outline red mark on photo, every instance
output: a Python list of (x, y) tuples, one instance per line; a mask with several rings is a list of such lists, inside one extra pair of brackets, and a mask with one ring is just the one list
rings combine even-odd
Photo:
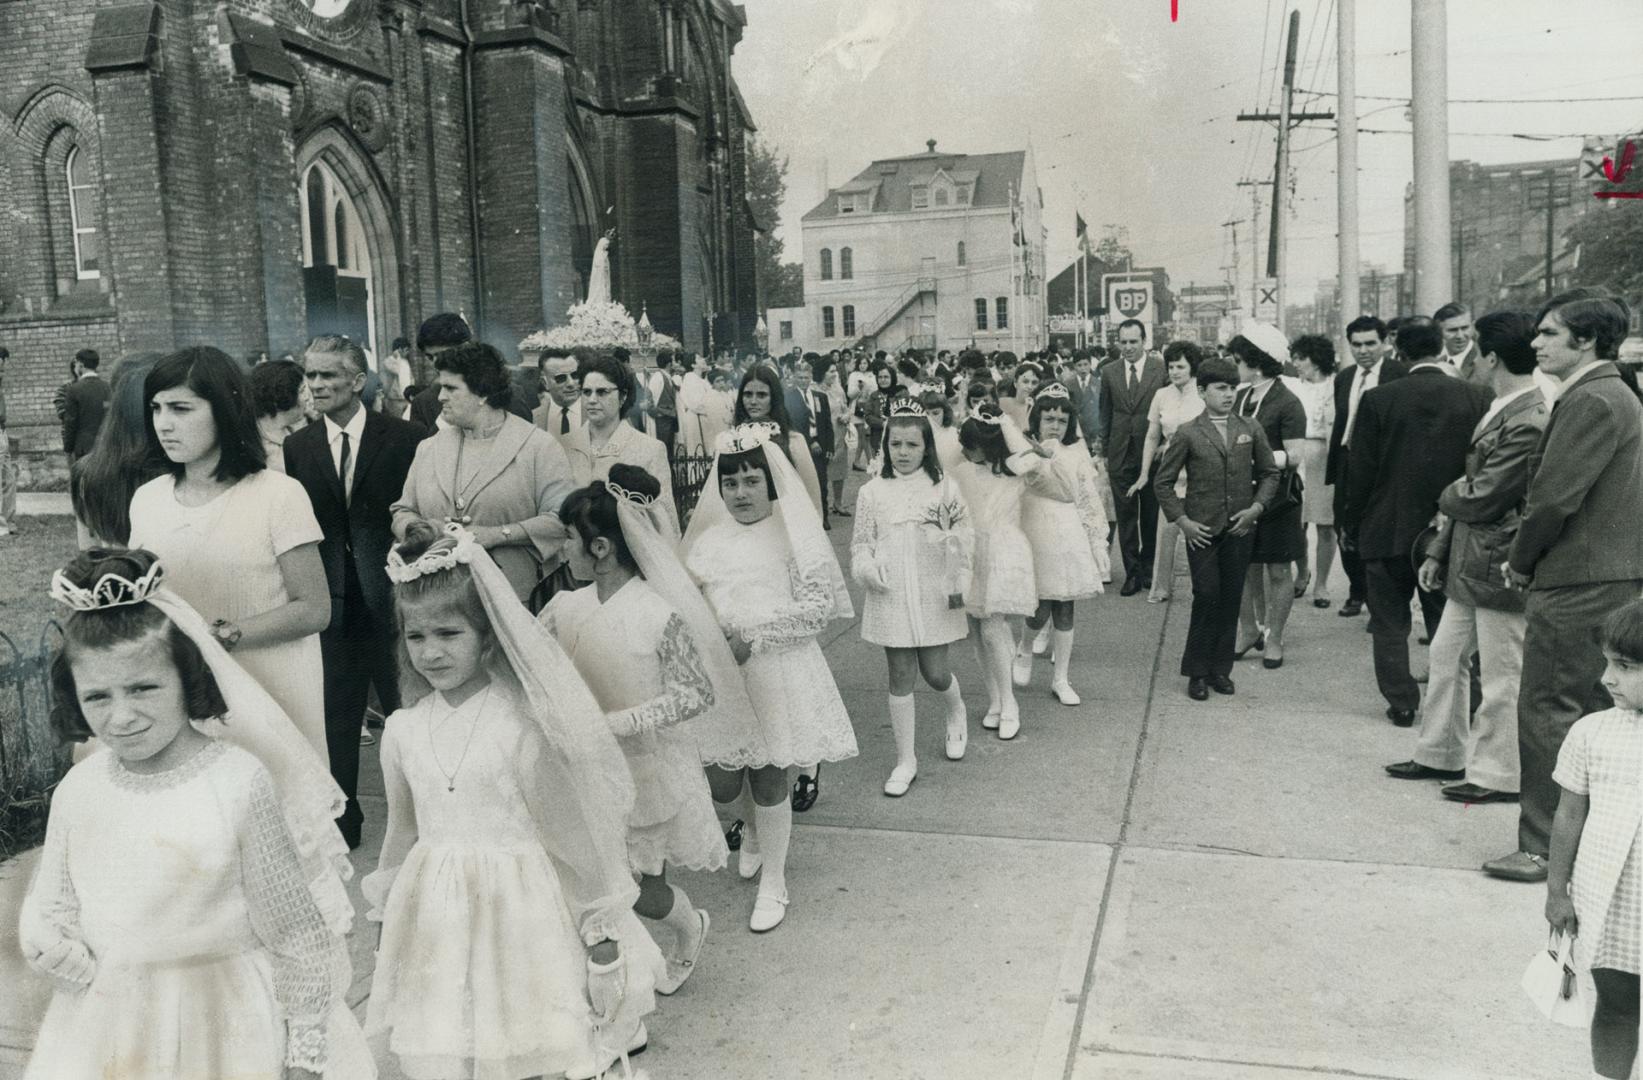
[[(1626, 180), (1632, 171), (1635, 163), (1637, 147), (1633, 141), (1628, 140), (1619, 149), (1619, 162), (1606, 155), (1602, 161), (1602, 173), (1611, 184), (1619, 184)], [(1626, 191), (1606, 190), (1592, 193), (1597, 199), (1643, 199), (1643, 191)]]
[(1171, 19), (1172, 23), (1178, 21), (1179, 7), (1179, 0), (1171, 0)]

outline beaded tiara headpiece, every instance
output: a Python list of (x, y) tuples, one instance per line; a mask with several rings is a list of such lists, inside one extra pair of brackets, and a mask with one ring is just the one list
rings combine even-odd
[(890, 417), (903, 416), (912, 416), (921, 417), (928, 416), (921, 403), (908, 399), (897, 401), (890, 410)]
[(1041, 399), (1058, 399), (1070, 401), (1070, 394), (1066, 387), (1059, 383), (1048, 383), (1036, 393), (1035, 397)]
[(646, 507), (653, 503), (656, 497), (645, 493), (635, 492), (625, 488), (611, 480), (607, 479), (603, 483), (606, 491), (618, 500), (630, 503), (640, 507)]
[(164, 576), (163, 565), (156, 561), (142, 577), (133, 580), (117, 573), (105, 573), (89, 588), (83, 588), (72, 583), (61, 569), (54, 572), (50, 586), (50, 594), (55, 600), (76, 611), (91, 611), (114, 607), (144, 603), (162, 584)]
[(718, 435), (716, 441), (716, 451), (721, 454), (745, 452), (764, 445), (780, 433), (780, 426), (772, 422), (758, 421), (744, 424), (725, 430)]
[(977, 409), (970, 414), (970, 418), (987, 425), (998, 427), (1002, 425), (1003, 415), (1002, 411), (994, 411), (989, 414)]
[(401, 584), (432, 574), (452, 569), (459, 564), (470, 564), (479, 546), (470, 533), (457, 523), (448, 523), (442, 531), (444, 535), (457, 541), (455, 547), (426, 551), (408, 564), (395, 549), (390, 551), (386, 567), (386, 573), (392, 583)]

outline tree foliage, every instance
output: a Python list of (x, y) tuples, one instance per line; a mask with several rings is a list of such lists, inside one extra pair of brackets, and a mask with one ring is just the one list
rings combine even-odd
[(1628, 297), (1636, 297), (1643, 289), (1643, 200), (1612, 200), (1609, 205), (1595, 208), (1582, 215), (1571, 229), (1570, 239), (1581, 246), (1579, 265), (1574, 274), (1577, 284), (1606, 287)]
[(776, 232), (780, 222), (781, 203), (785, 197), (789, 158), (756, 137), (748, 143), (748, 202), (760, 225), (766, 230), (755, 237), (755, 254), (759, 284), (759, 308), (796, 306), (802, 303), (802, 267), (797, 263), (783, 263), (782, 258), (785, 245)]

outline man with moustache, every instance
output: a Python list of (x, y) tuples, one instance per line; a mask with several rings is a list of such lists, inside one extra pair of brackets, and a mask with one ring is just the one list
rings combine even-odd
[(1363, 611), (1367, 594), (1364, 570), (1353, 540), (1344, 525), (1350, 458), (1350, 440), (1363, 394), (1368, 390), (1401, 378), (1407, 371), (1406, 367), (1390, 354), (1388, 325), (1374, 315), (1361, 315), (1347, 325), (1346, 334), (1354, 362), (1338, 372), (1334, 379), (1335, 413), (1326, 459), (1326, 484), (1333, 485), (1334, 516), (1339, 534), (1341, 562), (1349, 581), (1349, 597), (1337, 615), (1352, 618)]

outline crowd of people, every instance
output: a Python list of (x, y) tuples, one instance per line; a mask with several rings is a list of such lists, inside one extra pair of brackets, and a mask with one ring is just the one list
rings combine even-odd
[[(757, 882), (747, 926), (766, 934), (785, 920), (792, 817), (817, 801), (823, 765), (857, 755), (855, 727), (817, 637), (857, 611), (846, 580), (862, 587), (860, 637), (884, 649), (893, 750), (882, 793), (905, 798), (919, 778), (914, 689), (920, 679), (940, 696), (946, 758), (963, 760), (972, 730), (950, 647), (970, 638), (987, 694), (980, 730), (1013, 741), (1038, 657), (1050, 653), (1047, 691), (1064, 706), (1081, 705), (1073, 663), (1078, 604), (1107, 592), (1170, 603), (1182, 546), (1193, 592), (1180, 672), (1191, 700), (1235, 693), (1235, 663), (1255, 651), (1269, 672), (1285, 667), (1291, 606), (1308, 595), (1323, 610), (1337, 553), (1350, 583), (1340, 616), (1367, 611), (1376, 681), (1394, 725), (1419, 728), (1411, 759), (1386, 767), (1392, 778), (1449, 781), (1442, 794), (1459, 802), (1522, 800), (1515, 851), (1483, 867), (1496, 877), (1548, 883), (1547, 921), (1573, 938), (1597, 995), (1591, 1042), (1597, 1076), (1625, 1077), (1636, 1054), (1643, 717), (1643, 405), (1616, 357), (1630, 314), (1612, 297), (1575, 292), (1539, 311), (1353, 320), (1341, 369), (1331, 340), (1251, 323), (1222, 347), (1149, 349), (1144, 324), (1123, 322), (1112, 351), (662, 355), (645, 371), (624, 351), (548, 353), (515, 367), (451, 313), (434, 316), (380, 368), (348, 337), (317, 336), (296, 356), (247, 365), (207, 346), (125, 357), (93, 391), (74, 382), (64, 410), (107, 412), (89, 445), (75, 432), (72, 494), (86, 549), (54, 578), (53, 594), (72, 610), (53, 672), (60, 729), (104, 744), (58, 786), (42, 865), (23, 912), (22, 944), (34, 966), (61, 981), (28, 1075), (256, 1076), (370, 1076), (373, 1046), (413, 1077), (599, 1076), (644, 1046), (658, 1003), (691, 976), (712, 922), (668, 874), (725, 868)], [(386, 840), (362, 890), (382, 934), (364, 1029), (346, 1012), (347, 852), (361, 844), (360, 745), (378, 740), (387, 796)], [(1408, 656), (1416, 604), (1432, 644), (1424, 702)], [(853, 519), (843, 566), (827, 533), (835, 519)]]

